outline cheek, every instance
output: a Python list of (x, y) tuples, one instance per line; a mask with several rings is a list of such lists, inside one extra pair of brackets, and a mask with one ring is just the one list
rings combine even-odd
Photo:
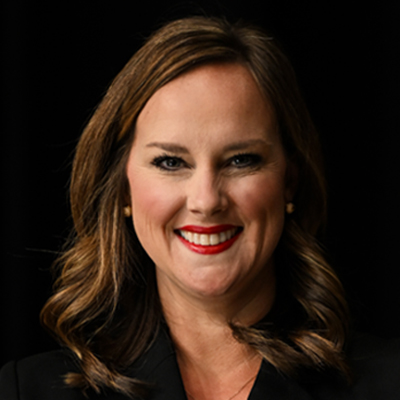
[(258, 182), (246, 191), (243, 191), (242, 202), (242, 209), (249, 224), (248, 237), (248, 246), (253, 249), (255, 256), (259, 261), (259, 265), (265, 266), (271, 258), (281, 237), (284, 225), (285, 215), (285, 205), (284, 186), (279, 179), (274, 180), (268, 179), (260, 179)]
[(158, 235), (163, 232), (168, 224), (172, 221), (173, 217), (179, 208), (179, 196), (171, 189), (170, 185), (164, 184), (158, 181), (157, 183), (153, 182), (146, 174), (134, 173), (135, 178), (129, 179), (130, 188), (133, 219), (134, 226), (139, 239), (150, 236)]
[(283, 180), (278, 177), (271, 179), (268, 177), (253, 177), (255, 178), (245, 182), (234, 190), (235, 194), (235, 202), (244, 214), (246, 214), (249, 219), (262, 223), (277, 219), (281, 219), (284, 215), (285, 200), (285, 186)]

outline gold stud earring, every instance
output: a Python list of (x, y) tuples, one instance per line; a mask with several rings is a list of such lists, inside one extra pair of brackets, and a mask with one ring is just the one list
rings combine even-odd
[(292, 202), (288, 202), (285, 207), (286, 211), (287, 214), (291, 214), (295, 211), (295, 207), (293, 203)]
[(125, 217), (127, 218), (132, 216), (132, 209), (130, 205), (128, 205), (123, 208), (124, 214)]

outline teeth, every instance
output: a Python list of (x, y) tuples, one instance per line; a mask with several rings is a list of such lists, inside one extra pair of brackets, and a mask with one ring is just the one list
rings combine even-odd
[(199, 245), (199, 244), (204, 246), (217, 245), (226, 241), (233, 237), (238, 229), (230, 229), (230, 230), (222, 232), (218, 234), (202, 234), (194, 233), (189, 231), (181, 230), (179, 231), (181, 236), (188, 241), (195, 244)]
[(211, 234), (209, 237), (209, 244), (212, 245), (216, 245), (220, 243), (219, 234)]
[(210, 244), (209, 235), (205, 234), (201, 234), (200, 237), (200, 244), (204, 246), (208, 246)]

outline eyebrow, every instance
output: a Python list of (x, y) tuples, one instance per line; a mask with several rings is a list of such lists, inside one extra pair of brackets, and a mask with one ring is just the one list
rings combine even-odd
[(147, 143), (146, 147), (156, 147), (170, 152), (188, 154), (188, 150), (184, 147), (173, 143), (163, 142), (152, 142), (148, 144)]
[[(251, 139), (249, 140), (241, 141), (230, 144), (228, 146), (224, 147), (224, 151), (232, 151), (243, 150), (250, 147), (259, 146), (268, 146), (272, 145), (265, 140), (261, 139)], [(152, 142), (148, 144), (147, 143), (146, 147), (154, 147), (162, 149), (171, 152), (175, 153), (188, 154), (189, 152), (187, 148), (174, 143), (162, 142)]]

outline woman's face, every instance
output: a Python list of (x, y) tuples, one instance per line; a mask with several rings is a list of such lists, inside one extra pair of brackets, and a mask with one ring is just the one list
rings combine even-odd
[(180, 76), (164, 86), (152, 96), (138, 117), (133, 144), (127, 166), (135, 230), (142, 245), (156, 265), (157, 279), (160, 292), (183, 293), (198, 297), (227, 295), (262, 286), (261, 291), (274, 285), (273, 254), (282, 232), (284, 221), (285, 203), (290, 200), (290, 191), (285, 185), (286, 159), (277, 131), (274, 115), (248, 70), (240, 64), (219, 64), (199, 67)]

